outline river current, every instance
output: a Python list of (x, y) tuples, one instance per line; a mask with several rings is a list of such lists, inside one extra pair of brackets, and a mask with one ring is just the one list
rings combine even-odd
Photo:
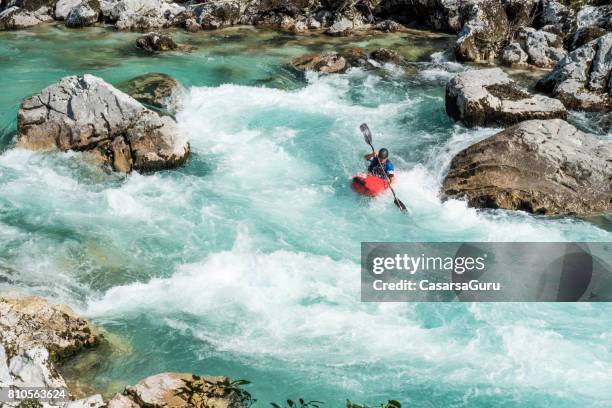
[[(186, 35), (176, 32), (176, 40), (196, 46), (193, 52), (148, 56), (134, 47), (136, 35), (95, 28), (74, 31), (52, 26), (0, 34), (0, 289), (17, 289), (69, 304), (103, 330), (112, 346), (86, 354), (65, 368), (67, 378), (110, 394), (146, 376), (163, 371), (183, 371), (248, 379), (258, 407), (298, 397), (323, 401), (330, 407), (341, 407), (345, 400), (372, 404), (394, 398), (411, 407), (567, 407), (612, 405), (612, 306), (605, 304), (410, 304), (402, 303), (372, 304), (360, 303), (360, 242), (369, 241), (612, 241), (611, 219), (542, 218), (518, 212), (475, 210), (456, 200), (441, 202), (438, 191), (453, 154), (500, 129), (467, 129), (445, 116), (444, 84), (453, 73), (468, 68), (446, 60), (442, 52), (452, 44), (453, 37), (416, 32), (351, 39), (288, 35), (242, 28)], [(188, 133), (192, 153), (186, 165), (176, 170), (125, 176), (104, 173), (78, 153), (37, 153), (13, 147), (19, 101), (69, 74), (93, 73), (114, 84), (148, 72), (163, 72), (176, 77), (187, 89), (176, 121)], [(374, 70), (353, 69), (341, 75), (298, 74), (286, 67), (291, 59), (304, 53), (354, 46), (372, 49), (383, 46), (396, 49), (415, 64), (405, 69), (390, 65)], [(388, 195), (375, 199), (359, 198), (348, 186), (349, 177), (365, 168), (362, 156), (369, 151), (357, 129), (362, 122), (369, 123), (377, 147), (388, 147), (398, 172), (397, 193), (410, 210), (409, 217), (399, 212)], [(588, 126), (588, 118), (574, 114), (573, 119)], [(611, 136), (596, 128), (602, 138)]]

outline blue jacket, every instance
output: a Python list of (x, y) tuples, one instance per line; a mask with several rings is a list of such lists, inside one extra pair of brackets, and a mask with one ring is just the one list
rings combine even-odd
[[(376, 176), (383, 178), (385, 177), (381, 170), (379, 162), (377, 157), (374, 157), (370, 162), (368, 169), (368, 173), (369, 172)], [(394, 167), (391, 161), (387, 160), (383, 165), (383, 167), (388, 176), (390, 177), (394, 175)]]

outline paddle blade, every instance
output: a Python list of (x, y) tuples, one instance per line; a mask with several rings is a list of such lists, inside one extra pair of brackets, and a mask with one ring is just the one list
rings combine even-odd
[(394, 200), (395, 205), (403, 212), (407, 212), (407, 208), (403, 202), (396, 197)]
[(370, 130), (366, 123), (364, 123), (360, 125), (360, 129), (362, 133), (367, 144), (372, 145), (372, 135)]

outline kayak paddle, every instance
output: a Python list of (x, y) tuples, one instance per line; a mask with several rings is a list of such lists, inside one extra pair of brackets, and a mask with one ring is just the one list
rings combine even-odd
[[(403, 212), (407, 212), (407, 208), (401, 200), (397, 197), (395, 192), (391, 186), (391, 181), (379, 160), (378, 163), (386, 179), (389, 184), (389, 187), (393, 195), (395, 205)], [(360, 129), (364, 137), (365, 142), (371, 147), (372, 151), (376, 156), (376, 151), (373, 146), (372, 141), (372, 135), (370, 130), (366, 123), (360, 124)]]

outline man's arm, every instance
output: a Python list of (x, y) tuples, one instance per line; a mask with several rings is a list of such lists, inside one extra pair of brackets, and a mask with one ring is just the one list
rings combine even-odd
[(376, 155), (376, 153), (374, 152), (368, 154), (367, 153), (364, 157), (365, 160), (369, 160), (368, 161), (373, 159)]

